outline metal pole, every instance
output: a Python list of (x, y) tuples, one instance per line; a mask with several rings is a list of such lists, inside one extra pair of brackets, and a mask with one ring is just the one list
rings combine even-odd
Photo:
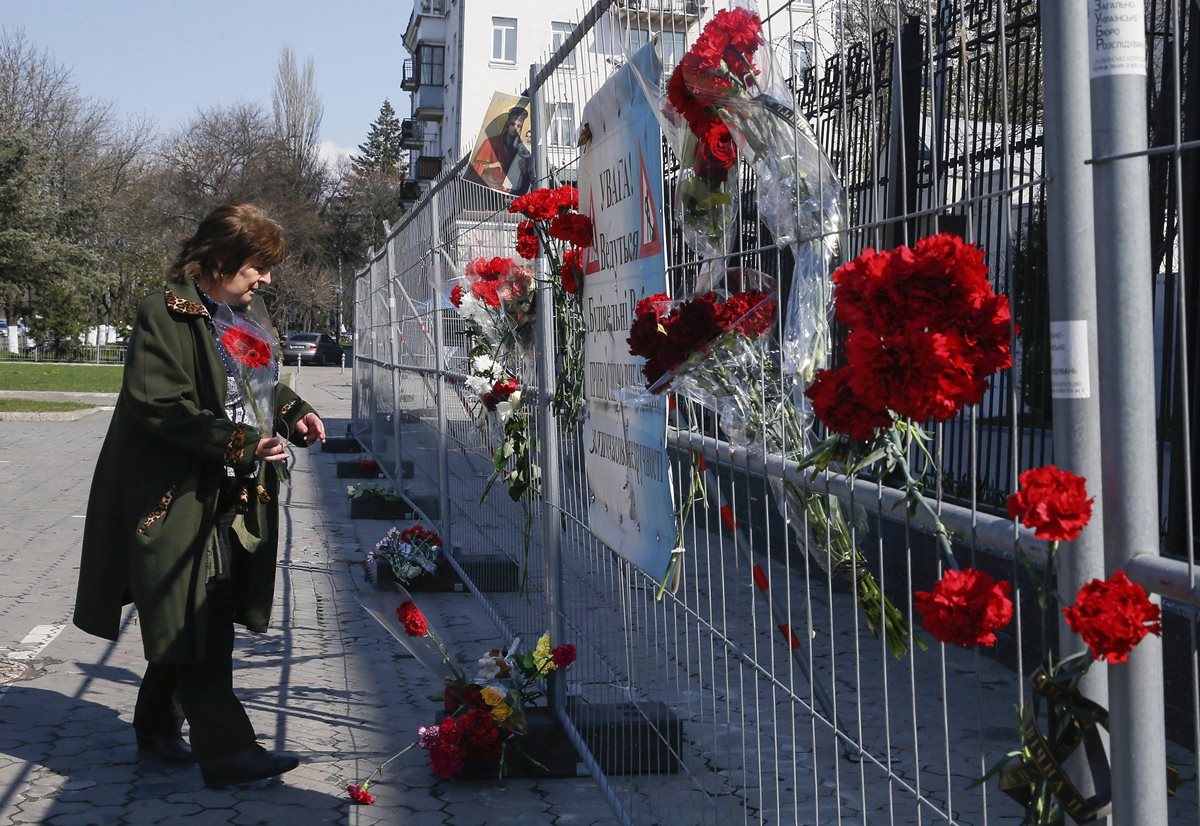
[[(389, 321), (391, 348), (389, 360), (392, 390), (391, 408), (393, 439), (391, 447), (391, 477), (398, 493), (403, 490), (401, 458), (400, 375), (399, 367), (401, 360), (400, 325), (395, 291), (399, 287), (396, 274), (395, 241), (393, 237), (387, 237), (385, 244), (387, 264)], [(390, 228), (385, 221), (385, 231), (390, 236)]]
[[(536, 339), (538, 393), (536, 402), (539, 446), (537, 456), (541, 464), (542, 542), (548, 632), (556, 645), (563, 641), (562, 602), (561, 518), (562, 506), (558, 447), (560, 443), (558, 424), (552, 408), (556, 385), (555, 361), (554, 294), (544, 256), (539, 256), (535, 263), (536, 268), (538, 313)], [(542, 93), (536, 82), (538, 66), (530, 66), (530, 102), (535, 186), (541, 185), (547, 169), (546, 145), (542, 139), (546, 114)], [(561, 672), (554, 670), (551, 675), (549, 697), (552, 706), (560, 717), (565, 710), (565, 694)]]
[[(430, 289), (433, 320), (433, 344), (436, 379), (437, 453), (437, 476), (439, 500), (440, 533), (443, 539), (443, 551), (448, 555), (453, 556), (452, 523), (450, 511), (448, 441), (447, 434), (448, 427), (446, 395), (447, 390), (445, 356), (444, 324), (441, 293), (442, 284), (446, 280), (442, 273), (443, 263), (440, 256), (434, 254), (429, 260), (430, 271), (432, 278)], [(432, 231), (432, 245), (435, 250), (442, 246), (438, 208), (438, 195), (429, 200), (429, 207)]]
[[(1137, 553), (1159, 553), (1152, 291), (1148, 168), (1145, 156), (1105, 161), (1107, 155), (1145, 152), (1147, 141), (1145, 24), (1143, 3), (1089, 0), (1090, 70), (1094, 167), (1097, 294), (1106, 297), (1098, 306), (1098, 325), (1105, 333), (1099, 340), (1104, 530), (1107, 570), (1121, 568)], [(1151, 634), (1130, 655), (1129, 662), (1109, 669), (1111, 755), (1113, 786), (1113, 822), (1122, 826), (1163, 826), (1167, 823), (1162, 641)]]
[[(1089, 492), (1103, 503), (1095, 266), (1095, 230), (1092, 212), (1080, 206), (1093, 203), (1092, 171), (1086, 164), (1091, 148), (1091, 101), (1079, 92), (1088, 85), (1087, 9), (1082, 4), (1050, 2), (1041, 7), (1044, 83), (1047, 276), (1049, 297), (1053, 416), (1053, 449), (1055, 464), (1086, 478)], [(1068, 600), (1087, 582), (1105, 575), (1102, 508), (1095, 508), (1092, 522), (1070, 548), (1056, 555), (1058, 591)], [(1105, 665), (1096, 662), (1079, 684), (1082, 694), (1102, 705), (1108, 706), (1108, 685)], [(1069, 774), (1085, 798), (1095, 793), (1082, 748), (1065, 764)], [(1059, 657), (1065, 657), (1087, 649), (1081, 638), (1069, 630), (1059, 613)], [(1061, 365), (1056, 355), (1066, 355)]]

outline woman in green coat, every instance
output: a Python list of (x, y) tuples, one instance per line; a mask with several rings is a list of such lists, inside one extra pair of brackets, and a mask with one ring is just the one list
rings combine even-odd
[[(220, 340), (214, 317), (243, 317), (287, 250), (283, 228), (251, 204), (236, 204), (214, 210), (183, 245), (168, 284), (141, 300), (128, 350), (121, 390), (98, 461), (88, 503), (74, 621), (82, 630), (115, 641), (125, 604), (136, 604), (148, 666), (140, 688), (134, 721), (139, 748), (175, 763), (199, 762), (206, 785), (219, 787), (277, 775), (298, 765), (295, 756), (263, 750), (231, 685), (234, 622), (261, 633), (269, 623), (276, 574), (278, 463), (287, 461), (287, 442), (303, 447), (325, 437), (323, 424), (313, 409), (285, 385), (275, 384), (274, 433), (262, 433), (254, 426), (237, 363)], [(184, 716), (190, 722), (191, 748), (180, 737)]]

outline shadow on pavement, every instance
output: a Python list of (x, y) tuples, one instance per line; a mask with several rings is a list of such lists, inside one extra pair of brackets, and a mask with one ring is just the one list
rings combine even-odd
[[(277, 817), (296, 823), (342, 822), (345, 818), (347, 802), (343, 797), (287, 786), (286, 777), (218, 791), (206, 789), (196, 766), (173, 766), (150, 756), (142, 757), (136, 748), (133, 729), (113, 708), (18, 683), (10, 686), (0, 701), (0, 759), (7, 757), (20, 763), (0, 773), (0, 819), (6, 823), (18, 804), (28, 816), (31, 805), (37, 806), (38, 822), (48, 822), (60, 815), (82, 816), (92, 823), (121, 823), (124, 815), (136, 813), (138, 822), (166, 823), (211, 809), (234, 810), (243, 815), (239, 822), (281, 822), (266, 815), (274, 807)], [(123, 683), (136, 682), (137, 677), (126, 669), (104, 668), (105, 673), (91, 676)], [(261, 811), (263, 819), (244, 819)]]

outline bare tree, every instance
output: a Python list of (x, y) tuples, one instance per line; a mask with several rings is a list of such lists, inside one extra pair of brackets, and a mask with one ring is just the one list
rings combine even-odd
[(320, 133), (320, 127), (323, 116), (323, 104), (315, 83), (315, 63), (310, 57), (301, 70), (290, 47), (285, 46), (281, 51), (274, 83), (272, 99), (275, 128), (278, 135), (282, 138), (294, 157), (306, 160), (315, 155)]

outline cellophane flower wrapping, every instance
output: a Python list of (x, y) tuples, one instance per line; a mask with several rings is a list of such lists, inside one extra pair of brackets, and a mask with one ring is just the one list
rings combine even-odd
[(218, 346), (223, 352), (223, 361), (234, 369), (246, 412), (264, 439), (274, 433), (275, 400), (275, 388), (278, 381), (281, 356), (279, 341), (264, 325), (247, 314), (234, 313), (226, 304), (219, 304), (212, 320), (217, 332)]
[(464, 680), (464, 670), (442, 642), (440, 637), (424, 613), (408, 591), (397, 583), (391, 583), (391, 587), (386, 589), (364, 589), (359, 591), (359, 603), (378, 622), (420, 663), (433, 674), (447, 681)]
[(413, 525), (403, 531), (393, 526), (366, 556), (365, 564), (369, 580), (377, 579), (377, 566), (382, 563), (389, 566), (397, 581), (405, 585), (418, 577), (435, 571), (443, 543), (439, 534), (420, 525)]
[(463, 275), (450, 285), (449, 301), (466, 321), (471, 341), (466, 389), (477, 397), (481, 426), (499, 429), (499, 447), (493, 451), (494, 481), (503, 477), (511, 499), (519, 502), (540, 478), (540, 471), (531, 458), (528, 418), (521, 409), (522, 392), (519, 382), (523, 365), (531, 353), (534, 323), (536, 316), (536, 288), (533, 271), (510, 258), (477, 258), (465, 266)]
[[(785, 459), (800, 459), (809, 447), (804, 413), (792, 402), (792, 378), (781, 369), (772, 333), (776, 318), (776, 301), (767, 289), (748, 289), (723, 295), (713, 291), (686, 301), (673, 301), (664, 295), (649, 296), (637, 305), (629, 339), (631, 353), (645, 358), (646, 392), (652, 395), (669, 391), (681, 394), (717, 412), (729, 441), (762, 455), (780, 455)], [(908, 649), (909, 627), (902, 613), (885, 598), (853, 540), (853, 532), (836, 499), (812, 492), (786, 479), (773, 479), (771, 483), (777, 505), (819, 568), (837, 574), (852, 584), (871, 631), (885, 634), (890, 649), (898, 656)], [(770, 278), (741, 271), (741, 283), (770, 288)]]
[[(660, 55), (651, 61), (634, 60), (627, 54), (627, 63), (653, 110), (663, 133), (680, 164), (673, 196), (673, 205), (685, 243), (702, 258), (721, 260), (729, 250), (732, 236), (737, 226), (740, 207), (738, 188), (738, 149), (729, 131), (716, 118), (706, 118), (692, 125), (677, 107), (673, 106), (660, 80), (663, 66)], [(714, 279), (704, 286), (713, 286)]]
[[(810, 125), (794, 111), (793, 97), (779, 68), (787, 64), (775, 55), (752, 2), (717, 12), (671, 74), (665, 96), (658, 93), (659, 84), (639, 75), (645, 93), (659, 101), (660, 124), (681, 161), (676, 204), (686, 242), (703, 258), (721, 258), (728, 249), (729, 232), (738, 217), (737, 161), (739, 157), (755, 168), (758, 218), (767, 226), (776, 245), (792, 250), (794, 265), (792, 285), (782, 321), (780, 351), (783, 371), (810, 380), (816, 369), (824, 366), (829, 355), (828, 313), (831, 297), (828, 267), (837, 249), (837, 235), (842, 225), (842, 188)], [(711, 273), (698, 284), (701, 292), (717, 283)]]

